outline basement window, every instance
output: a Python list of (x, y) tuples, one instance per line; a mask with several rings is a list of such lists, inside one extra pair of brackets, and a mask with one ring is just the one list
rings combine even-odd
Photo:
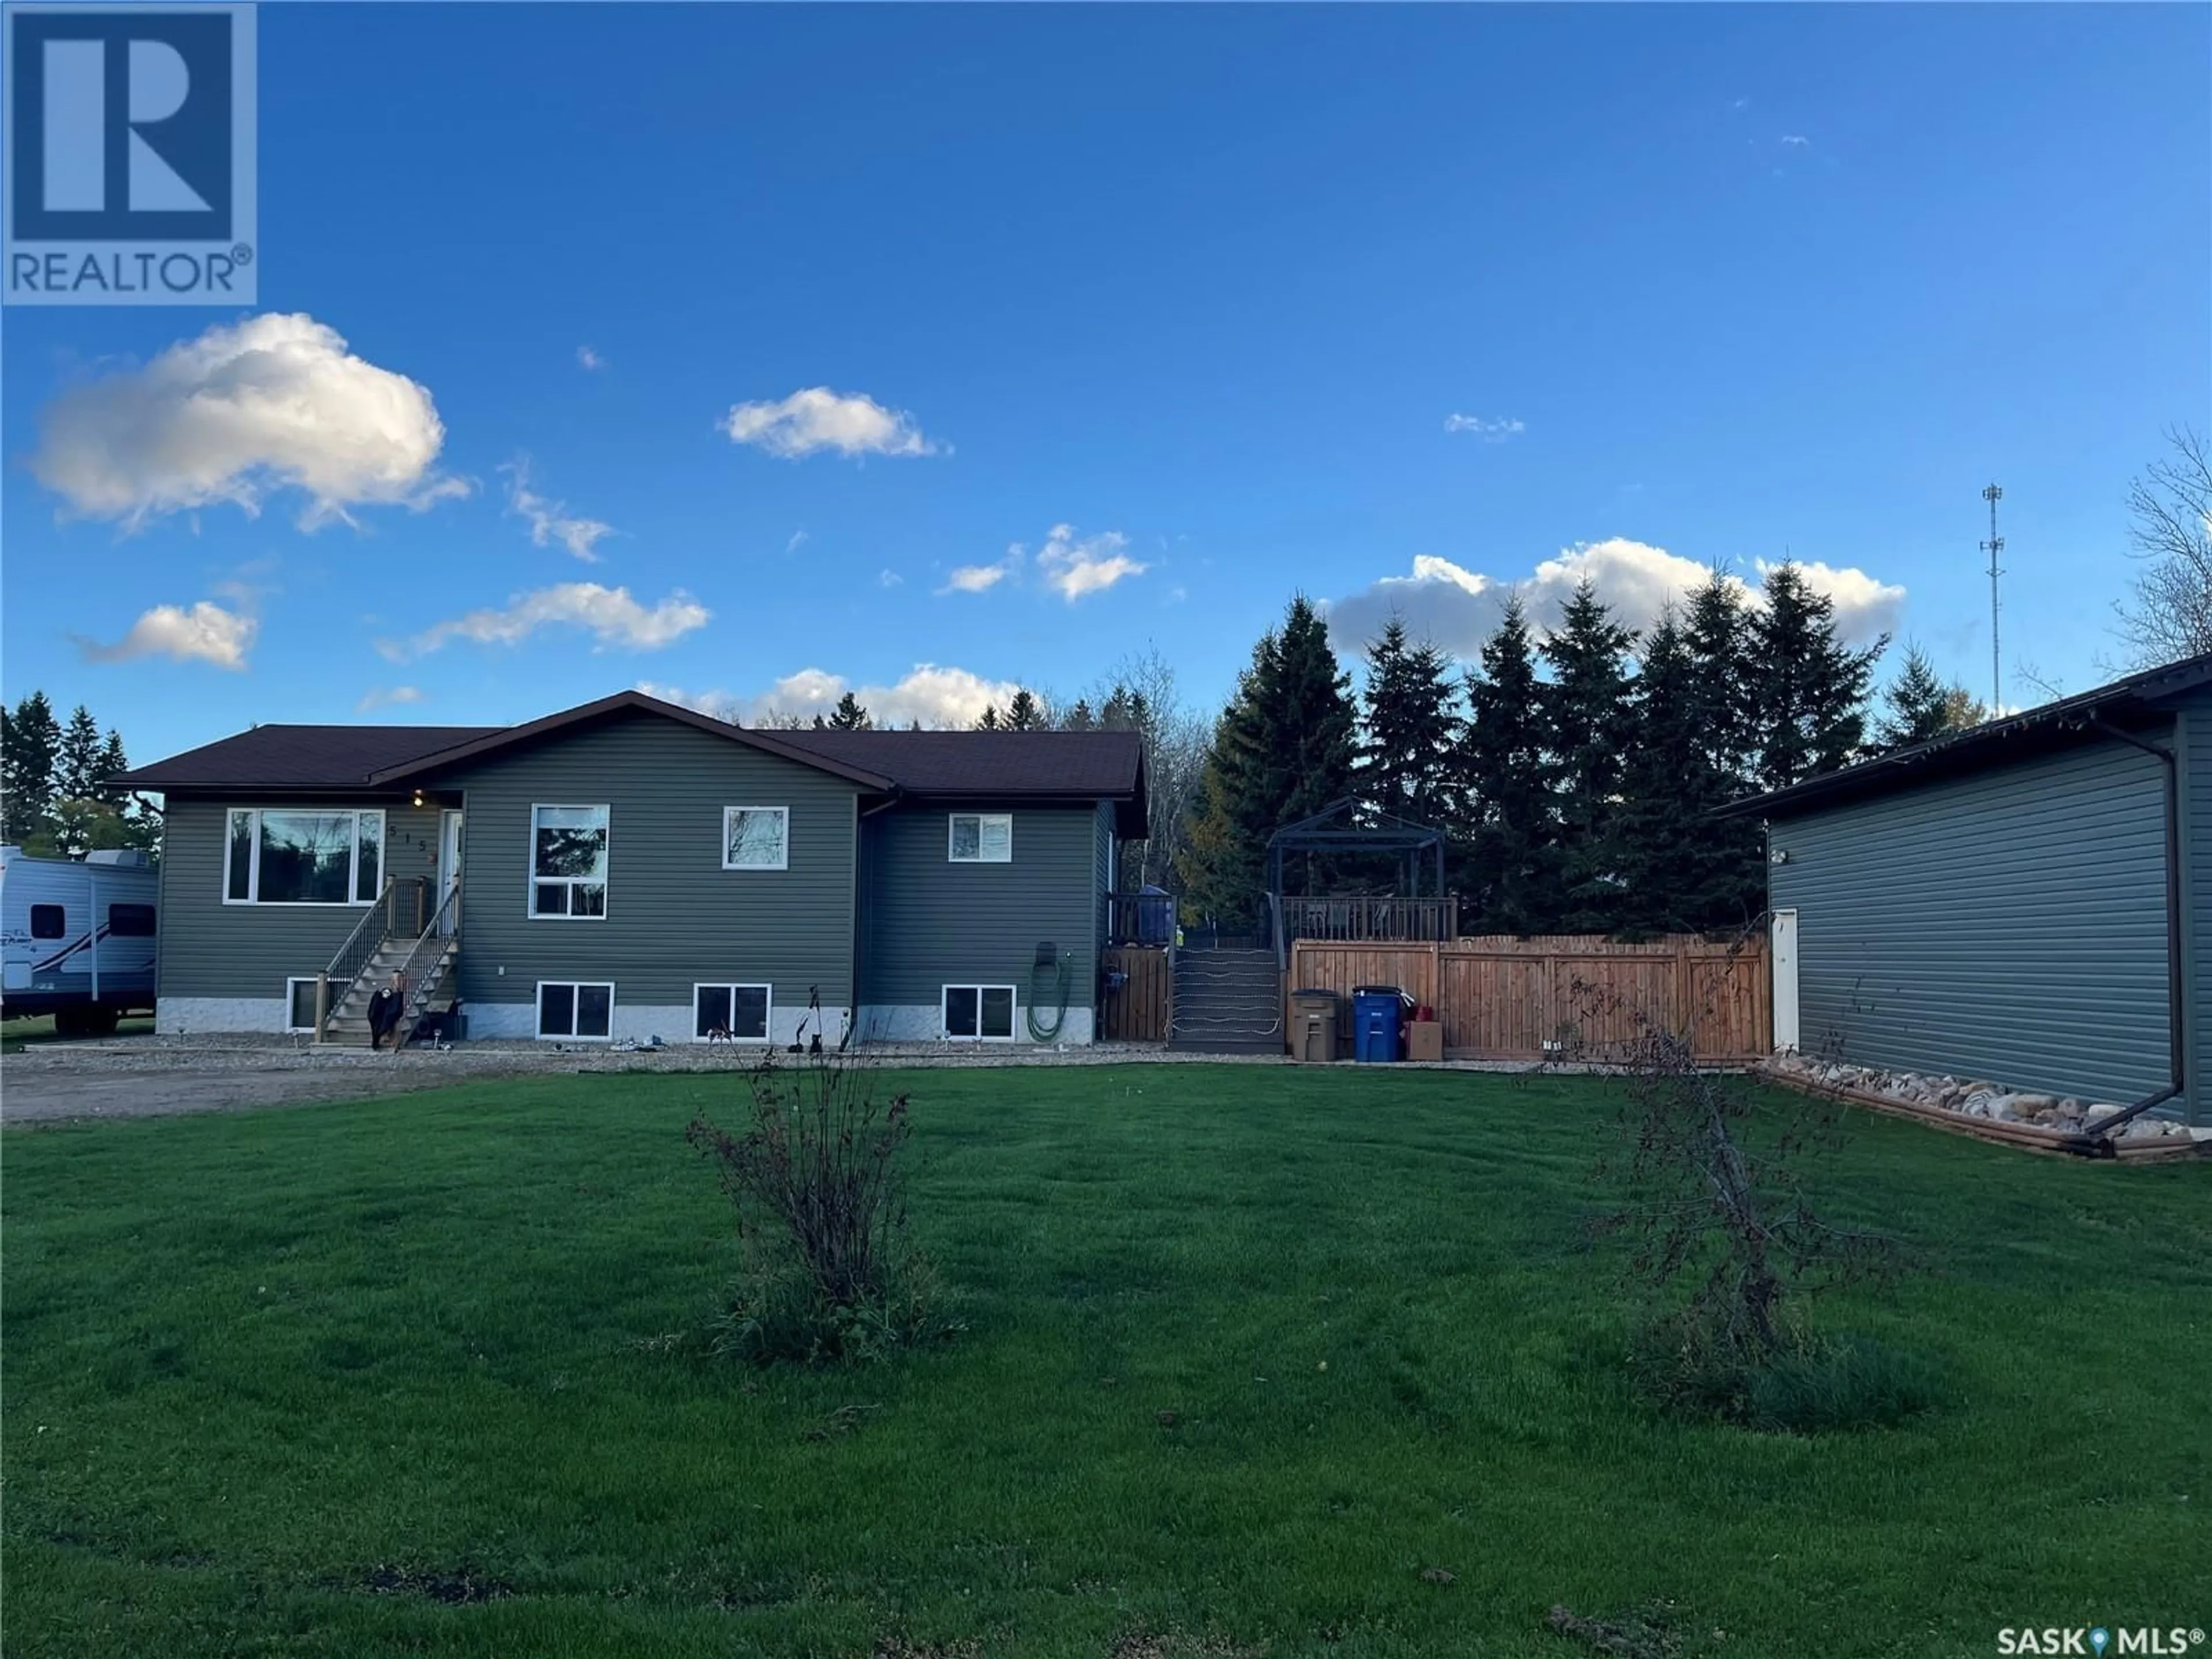
[(613, 982), (538, 982), (537, 1036), (541, 1039), (569, 1039), (602, 1042), (610, 1038), (614, 992)]
[(950, 1040), (1011, 1041), (1014, 1036), (1015, 988), (1012, 986), (945, 986), (942, 993), (942, 1017), (944, 1035)]
[(696, 984), (694, 992), (694, 1041), (726, 1038), (737, 1042), (764, 1042), (768, 1041), (771, 1000), (771, 988), (764, 984)]

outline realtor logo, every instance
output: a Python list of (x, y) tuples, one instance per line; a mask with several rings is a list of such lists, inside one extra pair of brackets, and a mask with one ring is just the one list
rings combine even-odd
[(255, 15), (252, 4), (73, 5), (28, 3), (6, 6), (4, 301), (15, 304), (252, 304), (255, 302)]

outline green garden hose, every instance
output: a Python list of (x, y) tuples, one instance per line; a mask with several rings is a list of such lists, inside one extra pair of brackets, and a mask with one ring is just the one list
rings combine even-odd
[[(1072, 972), (1068, 960), (1062, 957), (1054, 966), (1034, 965), (1030, 972), (1028, 1004), (1025, 1015), (1028, 1031), (1033, 1041), (1042, 1043), (1055, 1041), (1063, 1029), (1067, 1009)], [(1048, 975), (1056, 975), (1057, 985), (1054, 998), (1055, 1007), (1048, 1025), (1041, 1023), (1038, 1011), (1046, 1000), (1045, 982)]]

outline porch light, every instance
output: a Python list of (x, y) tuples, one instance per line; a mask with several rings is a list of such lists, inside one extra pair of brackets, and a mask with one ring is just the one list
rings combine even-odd
[(427, 804), (423, 789), (417, 787), (413, 791), (412, 800), (413, 806), (417, 809), (423, 808)]

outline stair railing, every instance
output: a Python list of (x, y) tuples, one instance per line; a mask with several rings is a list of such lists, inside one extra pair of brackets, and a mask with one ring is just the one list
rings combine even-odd
[(330, 963), (326, 971), (330, 981), (342, 988), (350, 986), (388, 937), (398, 931), (399, 917), (413, 913), (400, 907), (401, 889), (419, 889), (420, 878), (388, 878), (380, 895), (364, 913)]
[(400, 970), (407, 1001), (402, 1013), (410, 1023), (423, 1011), (420, 1004), (428, 989), (428, 965), (434, 963), (458, 937), (450, 926), (459, 916), (461, 887), (457, 880), (449, 888), (414, 944)]

